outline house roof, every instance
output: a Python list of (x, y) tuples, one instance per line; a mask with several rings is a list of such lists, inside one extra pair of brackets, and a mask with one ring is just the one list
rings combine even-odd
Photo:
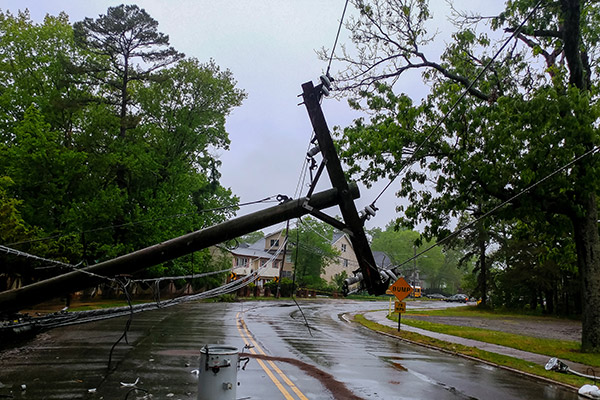
[(233, 256), (243, 256), (255, 258), (265, 258), (269, 259), (273, 257), (273, 255), (261, 249), (258, 249), (246, 247), (239, 247), (230, 251)]
[(260, 250), (264, 250), (265, 248), (265, 238), (262, 238), (253, 243), (247, 244), (247, 247), (251, 249)]
[(343, 233), (345, 232), (339, 231), (334, 231), (333, 236), (331, 242), (333, 244), (334, 244), (347, 234)]

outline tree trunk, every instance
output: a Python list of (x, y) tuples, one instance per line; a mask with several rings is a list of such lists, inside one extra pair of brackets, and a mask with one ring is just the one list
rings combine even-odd
[(127, 123), (126, 119), (127, 115), (127, 89), (129, 77), (128, 76), (128, 57), (129, 56), (125, 55), (124, 60), (124, 68), (122, 81), (121, 92), (120, 118), (120, 137), (125, 139), (127, 127)]
[(486, 240), (482, 237), (479, 244), (480, 256), (480, 262), (479, 285), (481, 293), (481, 304), (483, 307), (487, 306), (487, 272), (488, 266), (487, 268), (486, 251)]
[(583, 199), (582, 203), (585, 215), (573, 217), (573, 221), (578, 265), (581, 282), (582, 316), (582, 348), (583, 352), (600, 352), (600, 239), (598, 231), (598, 214), (595, 193), (589, 193)]

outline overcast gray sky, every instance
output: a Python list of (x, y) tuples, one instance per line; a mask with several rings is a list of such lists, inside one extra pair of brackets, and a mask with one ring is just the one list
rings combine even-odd
[[(294, 195), (312, 130), (304, 105), (298, 106), (302, 83), (311, 80), (316, 81), (326, 68), (326, 63), (318, 59), (315, 50), (324, 46), (330, 49), (334, 41), (345, 0), (169, 0), (139, 0), (134, 2), (159, 22), (159, 31), (169, 35), (171, 45), (188, 56), (207, 62), (212, 57), (221, 68), (231, 69), (239, 87), (249, 94), (242, 106), (234, 110), (227, 123), (231, 144), (229, 151), (219, 151), (219, 157), (222, 162), (222, 184), (239, 196), (241, 202), (247, 202), (278, 194)], [(0, 6), (1, 10), (14, 12), (28, 8), (34, 21), (41, 21), (46, 14), (55, 15), (64, 10), (73, 22), (106, 13), (107, 7), (121, 5), (123, 1), (99, 0), (3, 0)], [(331, 129), (334, 125), (347, 126), (360, 114), (351, 110), (344, 100), (325, 99), (322, 104), (325, 116)], [(383, 226), (396, 216), (394, 209), (399, 200), (394, 195), (396, 183), (376, 203), (380, 209), (376, 217), (367, 223), (367, 227)], [(431, 6), (436, 19), (433, 23), (440, 32), (437, 42), (441, 48), (451, 29), (446, 17), (448, 10), (445, 1), (433, 0)], [(357, 200), (357, 208), (361, 209), (372, 202), (387, 181), (382, 181), (371, 189), (361, 188), (361, 198)], [(462, 9), (489, 7), (501, 8), (503, 2), (463, 0), (457, 2)], [(424, 90), (417, 79), (411, 82), (399, 82), (398, 89), (417, 96)], [(330, 181), (322, 178), (318, 191), (328, 188)], [(238, 216), (255, 210), (261, 207), (243, 207)], [(348, 43), (348, 32), (342, 28), (341, 43)], [(332, 73), (343, 67), (333, 63)], [(330, 214), (336, 214), (337, 210), (331, 209)], [(349, 5), (348, 13), (354, 12)]]

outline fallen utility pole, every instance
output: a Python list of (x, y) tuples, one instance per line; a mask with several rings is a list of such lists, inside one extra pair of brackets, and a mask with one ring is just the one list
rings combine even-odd
[[(326, 162), (327, 173), (334, 188), (338, 189), (340, 196), (340, 201), (339, 205), (345, 225), (344, 231), (350, 232), (349, 237), (358, 261), (364, 286), (370, 294), (379, 295), (384, 293), (389, 285), (387, 277), (383, 279), (378, 270), (367, 238), (364, 229), (364, 221), (358, 214), (354, 201), (349, 192), (349, 185), (347, 181), (320, 105), (320, 100), (323, 93), (323, 84), (314, 86), (312, 82), (307, 82), (302, 85), (303, 92), (302, 96), (313, 127), (320, 151)], [(316, 217), (326, 220), (326, 216), (315, 213)]]
[[(338, 189), (333, 188), (316, 194), (309, 198), (305, 197), (285, 202), (279, 205), (246, 215), (142, 249), (113, 259), (29, 285), (0, 293), (0, 312), (12, 312), (63, 295), (96, 285), (109, 277), (132, 273), (235, 238), (290, 219), (298, 218), (309, 213), (310, 208), (319, 210), (338, 205), (341, 200)], [(345, 198), (359, 198), (359, 190), (355, 184), (343, 193)]]

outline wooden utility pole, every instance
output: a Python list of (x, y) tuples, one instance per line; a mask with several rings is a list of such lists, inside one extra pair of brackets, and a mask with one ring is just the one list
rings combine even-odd
[[(310, 199), (305, 197), (294, 200), (243, 216), (142, 249), (110, 260), (16, 289), (0, 293), (0, 311), (5, 312), (17, 311), (26, 307), (98, 284), (108, 277), (124, 274), (130, 274), (208, 247), (293, 218), (298, 218), (309, 213), (307, 206), (319, 210), (337, 205), (340, 201), (339, 190), (334, 188), (313, 195)], [(358, 188), (354, 185), (343, 195), (353, 199), (359, 197)]]
[(322, 94), (321, 84), (314, 88), (312, 81), (302, 84), (304, 103), (308, 112), (323, 158), (326, 159), (326, 167), (332, 186), (339, 191), (340, 197), (339, 207), (344, 220), (346, 231), (350, 232), (349, 236), (363, 276), (365, 286), (370, 294), (378, 295), (384, 293), (389, 285), (388, 281), (382, 281), (363, 227), (364, 223), (359, 216), (353, 199), (349, 192), (349, 187), (321, 108), (320, 101)]

